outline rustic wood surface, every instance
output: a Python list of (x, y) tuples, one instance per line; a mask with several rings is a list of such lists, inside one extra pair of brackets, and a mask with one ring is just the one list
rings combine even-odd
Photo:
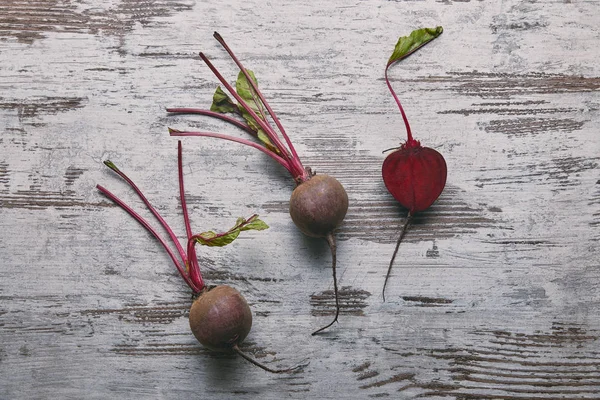
[[(599, 399), (600, 395), (600, 1), (362, 1), (217, 1), (117, 0), (109, 2), (62, 0), (0, 0), (0, 399), (243, 399), (262, 398)], [(338, 261), (343, 311), (338, 324), (319, 337), (309, 334), (332, 318), (333, 306), (330, 258), (325, 242), (304, 237), (288, 218), (287, 203), (294, 185), (284, 169), (263, 154), (236, 144), (201, 138), (184, 139), (184, 176), (194, 231), (229, 228), (236, 217), (258, 213), (272, 228), (263, 232), (249, 232), (226, 249), (200, 249), (200, 260), (210, 284), (229, 283), (243, 292), (254, 311), (254, 327), (242, 348), (270, 367), (309, 363), (301, 372), (271, 376), (234, 355), (209, 353), (194, 340), (187, 323), (191, 294), (156, 241), (94, 188), (99, 182), (142, 211), (142, 205), (129, 188), (101, 163), (109, 158), (130, 174), (180, 235), (185, 235), (177, 193), (176, 139), (168, 136), (167, 128), (202, 128), (244, 136), (243, 132), (203, 116), (167, 116), (167, 106), (207, 107), (218, 81), (196, 55), (203, 50), (232, 82), (238, 71), (211, 35), (217, 29), (249, 68), (253, 69), (307, 166), (338, 177), (350, 193), (350, 210), (338, 234)], [(417, 140), (442, 152), (448, 164), (448, 186), (434, 207), (418, 215), (401, 248), (383, 303), (381, 296), (383, 279), (405, 211), (388, 194), (379, 175), (384, 150), (398, 145), (404, 137), (403, 123), (383, 79), (383, 68), (398, 37), (418, 27), (440, 25), (446, 29), (440, 38), (389, 71), (392, 82), (404, 104)]]

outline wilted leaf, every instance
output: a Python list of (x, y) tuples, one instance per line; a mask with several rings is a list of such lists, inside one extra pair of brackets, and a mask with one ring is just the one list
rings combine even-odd
[(263, 230), (268, 228), (268, 225), (263, 221), (259, 219), (257, 215), (254, 215), (248, 219), (238, 218), (235, 225), (227, 232), (217, 234), (213, 231), (208, 231), (194, 236), (195, 240), (200, 244), (213, 247), (220, 247), (228, 245), (236, 239), (242, 231), (255, 230)]
[(228, 95), (222, 90), (220, 86), (218, 86), (213, 96), (213, 102), (211, 105), (210, 110), (214, 112), (225, 113), (239, 113), (238, 107)]

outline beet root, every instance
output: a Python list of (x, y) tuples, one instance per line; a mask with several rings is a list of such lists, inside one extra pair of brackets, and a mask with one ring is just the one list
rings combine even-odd
[(298, 185), (293, 192), (290, 201), (290, 214), (295, 224), (305, 235), (318, 238), (325, 238), (330, 248), (332, 256), (332, 269), (336, 309), (334, 319), (327, 325), (311, 333), (314, 335), (332, 326), (338, 319), (340, 311), (336, 273), (336, 244), (333, 232), (343, 220), (348, 208), (348, 197), (344, 188), (338, 180), (328, 175), (313, 175), (307, 180)]
[(429, 208), (441, 194), (445, 186), (447, 174), (446, 164), (442, 155), (434, 149), (418, 145), (411, 147), (402, 147), (387, 156), (382, 167), (382, 176), (387, 189), (398, 202), (409, 210), (410, 215)]
[(244, 297), (234, 288), (224, 285), (220, 285), (204, 291), (192, 304), (189, 317), (190, 327), (197, 340), (207, 348), (217, 351), (229, 350), (235, 345), (242, 342), (251, 330), (252, 322), (252, 313)]
[(343, 220), (346, 214), (348, 207), (348, 197), (344, 188), (338, 180), (328, 175), (315, 175), (297, 186), (291, 195), (289, 212), (294, 223), (302, 232), (308, 236), (321, 238), (326, 237), (334, 231)]
[(245, 299), (236, 289), (226, 285), (221, 285), (210, 288), (206, 288), (192, 304), (189, 316), (190, 327), (197, 340), (208, 349), (215, 351), (234, 351), (246, 360), (268, 372), (275, 373), (284, 373), (294, 371), (302, 366), (285, 369), (272, 369), (258, 362), (245, 353), (239, 348), (239, 344), (243, 341), (251, 330), (252, 322), (252, 314), (250, 308)]

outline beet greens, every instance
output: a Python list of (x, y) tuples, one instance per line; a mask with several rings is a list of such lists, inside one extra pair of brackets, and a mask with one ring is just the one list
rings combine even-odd
[[(255, 137), (260, 143), (253, 141), (213, 132), (192, 132), (169, 129), (171, 136), (200, 136), (218, 138), (243, 144), (258, 149), (276, 161), (290, 173), (296, 184), (290, 200), (290, 214), (297, 227), (306, 235), (326, 239), (332, 253), (332, 270), (336, 308), (333, 320), (327, 325), (315, 331), (313, 335), (319, 333), (337, 322), (340, 310), (336, 273), (336, 246), (334, 231), (342, 222), (346, 214), (348, 206), (348, 197), (342, 185), (333, 177), (326, 175), (317, 175), (308, 167), (304, 167), (293, 145), (281, 123), (259, 89), (253, 72), (245, 68), (219, 34), (215, 32), (214, 37), (228, 53), (240, 70), (236, 83), (236, 88), (233, 88), (204, 54), (200, 53), (201, 58), (211, 70), (225, 88), (229, 95), (219, 86), (216, 90), (210, 110), (191, 108), (170, 108), (166, 110), (171, 113), (198, 114), (218, 118), (234, 125)], [(226, 115), (232, 113), (236, 116)]]
[(426, 28), (415, 30), (407, 37), (400, 37), (390, 58), (385, 69), (385, 81), (391, 93), (399, 108), (406, 128), (407, 138), (406, 142), (385, 158), (382, 168), (382, 176), (387, 189), (398, 202), (408, 210), (407, 216), (404, 223), (388, 268), (382, 291), (383, 300), (385, 301), (385, 290), (397, 252), (414, 214), (430, 207), (443, 191), (446, 182), (447, 172), (446, 164), (442, 155), (434, 149), (421, 146), (420, 142), (414, 139), (406, 115), (398, 97), (392, 87), (388, 77), (388, 69), (395, 63), (407, 57), (414, 52), (437, 37), (443, 32), (443, 28), (440, 26), (435, 28)]

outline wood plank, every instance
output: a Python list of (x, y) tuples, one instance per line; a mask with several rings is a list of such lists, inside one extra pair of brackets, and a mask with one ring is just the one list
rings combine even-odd
[[(318, 4), (309, 1), (245, 2), (122, 0), (99, 4), (94, 2), (0, 0), (0, 399), (19, 398), (162, 398), (279, 399), (283, 398), (582, 399), (600, 398), (600, 252), (599, 107), (598, 2), (377, 1), (349, 3), (338, 0)], [(263, 154), (232, 143), (189, 137), (183, 141), (187, 199), (194, 231), (228, 228), (238, 217), (259, 213), (271, 227), (265, 232), (247, 232), (228, 248), (202, 248), (198, 259), (210, 284), (230, 284), (243, 292), (253, 310), (254, 325), (242, 348), (271, 368), (307, 364), (293, 374), (270, 375), (231, 354), (212, 353), (198, 344), (188, 329), (187, 313), (193, 298), (157, 241), (94, 188), (101, 183), (150, 218), (135, 194), (101, 163), (109, 158), (134, 179), (181, 238), (185, 234), (177, 188), (176, 139), (168, 136), (167, 127), (212, 130), (243, 136), (236, 129), (205, 117), (166, 114), (166, 106), (208, 107), (217, 82), (196, 54), (203, 50), (231, 81), (238, 71), (211, 35), (217, 29), (247, 66), (253, 70), (307, 167), (336, 176), (348, 190), (351, 208), (337, 235), (341, 313), (339, 323), (319, 337), (309, 333), (332, 319), (334, 302), (329, 250), (324, 241), (303, 236), (288, 217), (288, 199), (295, 185), (284, 170)], [(383, 67), (398, 37), (418, 27), (444, 25), (444, 35), (390, 70), (390, 78), (402, 101), (417, 139), (442, 153), (448, 164), (448, 183), (442, 196), (430, 209), (417, 215), (402, 245), (383, 302), (381, 294), (385, 273), (406, 211), (387, 193), (379, 174), (385, 150), (398, 146), (405, 136), (402, 121), (383, 79)]]

